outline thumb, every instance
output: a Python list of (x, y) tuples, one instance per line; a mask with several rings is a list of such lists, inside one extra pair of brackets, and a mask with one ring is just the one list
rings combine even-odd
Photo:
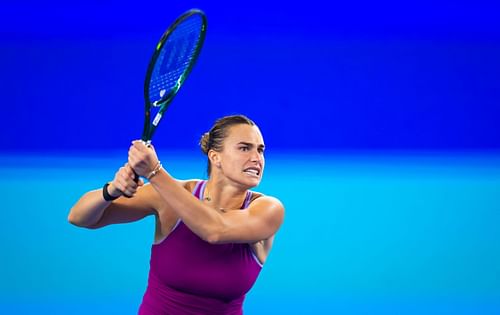
[(144, 184), (144, 180), (140, 177), (139, 176), (137, 183), (139, 187), (143, 186)]

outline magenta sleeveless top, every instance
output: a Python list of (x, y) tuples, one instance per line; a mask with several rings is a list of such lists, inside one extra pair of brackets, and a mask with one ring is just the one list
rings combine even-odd
[[(152, 245), (148, 285), (139, 310), (139, 315), (195, 315), (207, 314), (214, 315), (242, 315), (242, 308), (245, 295), (256, 281), (262, 266), (253, 252), (249, 244), (211, 244), (203, 240), (191, 231), (180, 219), (165, 240), (160, 243)], [(206, 181), (201, 181), (196, 184), (193, 194), (198, 198), (202, 199)], [(241, 209), (246, 208), (250, 202), (252, 192), (248, 192)]]

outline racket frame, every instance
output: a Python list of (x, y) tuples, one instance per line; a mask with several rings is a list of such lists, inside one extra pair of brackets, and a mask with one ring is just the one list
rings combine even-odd
[[(191, 71), (199, 55), (205, 39), (207, 22), (205, 13), (198, 9), (191, 9), (180, 16), (171, 24), (161, 37), (154, 51), (149, 63), (146, 74), (144, 86), (145, 113), (145, 117), (143, 133), (141, 139), (148, 144), (150, 144), (153, 135), (164, 113), (167, 109), (180, 88)], [(159, 101), (151, 103), (149, 97), (149, 88), (152, 74), (159, 56), (163, 47), (167, 41), (169, 37), (184, 20), (192, 16), (193, 15), (199, 15), (202, 20), (202, 25), (197, 45), (193, 54), (192, 59), (188, 66), (178, 80), (174, 88), (172, 88), (170, 92)], [(151, 106), (159, 107), (159, 109), (155, 116), (154, 120), (151, 122)]]

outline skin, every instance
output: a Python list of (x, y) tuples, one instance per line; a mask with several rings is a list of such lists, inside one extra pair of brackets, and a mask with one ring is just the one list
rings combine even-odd
[(121, 197), (111, 202), (103, 200), (101, 189), (90, 191), (83, 195), (70, 211), (68, 221), (75, 225), (95, 229), (111, 224), (123, 223), (136, 221), (150, 215), (156, 216), (155, 242), (159, 242), (166, 238), (179, 218), (196, 234), (206, 241), (213, 244), (228, 243), (249, 243), (260, 261), (264, 263), (271, 249), (274, 237), (284, 219), (284, 208), (280, 201), (276, 198), (255, 193), (248, 208), (240, 209), (248, 190), (258, 185), (261, 180), (265, 164), (263, 139), (259, 129), (255, 126), (241, 124), (230, 127), (220, 152), (212, 150), (208, 151), (208, 157), (212, 164), (212, 170), (203, 196), (210, 196), (210, 200), (200, 200), (191, 195), (197, 180), (178, 180), (172, 177), (164, 167), (145, 185), (141, 179), (136, 183), (134, 172), (143, 177), (148, 177), (160, 162), (153, 146), (146, 146), (141, 140), (133, 141), (129, 150), (128, 163), (121, 167), (108, 187), (108, 192), (113, 196), (127, 195), (131, 198)]

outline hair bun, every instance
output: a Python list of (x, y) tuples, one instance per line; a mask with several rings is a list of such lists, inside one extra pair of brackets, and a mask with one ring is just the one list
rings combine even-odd
[(205, 132), (202, 136), (199, 142), (200, 146), (201, 149), (204, 154), (208, 154), (209, 149), (209, 136), (210, 138), (209, 132)]

